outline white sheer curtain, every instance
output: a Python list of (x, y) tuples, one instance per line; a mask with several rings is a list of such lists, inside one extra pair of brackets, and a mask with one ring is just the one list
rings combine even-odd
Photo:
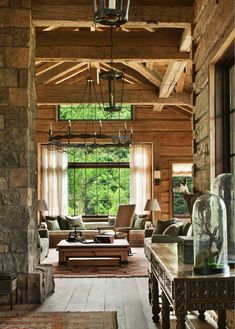
[(68, 186), (67, 169), (68, 165), (66, 153), (60, 153), (56, 151), (51, 151), (44, 147), (42, 149), (42, 197), (47, 203), (49, 211), (49, 215), (53, 216), (60, 215), (66, 215), (68, 208)]
[(152, 146), (149, 144), (135, 144), (137, 145), (132, 145), (130, 153), (130, 166), (131, 170), (130, 181), (130, 199), (131, 203), (136, 203), (136, 214), (143, 214), (145, 205), (147, 200), (151, 198), (152, 182)]

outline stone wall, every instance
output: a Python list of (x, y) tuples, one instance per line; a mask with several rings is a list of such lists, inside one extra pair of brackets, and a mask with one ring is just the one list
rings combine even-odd
[[(210, 189), (210, 182), (213, 177), (210, 177), (210, 167), (215, 165), (212, 160), (214, 150), (210, 148), (210, 139), (213, 138), (210, 118), (209, 67), (216, 54), (221, 50), (221, 46), (225, 43), (226, 39), (234, 29), (234, 15), (235, 5), (234, 0), (196, 0), (194, 10), (193, 35), (193, 57), (195, 70), (194, 71), (194, 105), (193, 109), (194, 117), (193, 124), (194, 122), (194, 153), (195, 175), (195, 187), (200, 190)], [(234, 311), (227, 311), (227, 325), (230, 329), (234, 328)]]
[(214, 150), (210, 150), (210, 139), (215, 137), (211, 135), (209, 97), (209, 67), (214, 57), (219, 50), (227, 35), (234, 27), (234, 0), (196, 0), (194, 6), (193, 37), (193, 56), (194, 66), (193, 87), (194, 93), (193, 102), (193, 115), (194, 157), (195, 179), (194, 184), (196, 189), (203, 190), (210, 190), (210, 166), (214, 165), (212, 162), (212, 153)]
[[(31, 20), (31, 0), (22, 1), (4, 0), (0, 2), (0, 271), (16, 272), (18, 279), (18, 302), (40, 302), (53, 291), (52, 269), (37, 269), (39, 260), (38, 256), (37, 235), (37, 219), (33, 205), (35, 198), (36, 176), (35, 131), (36, 96), (34, 84), (34, 60), (35, 38)], [(44, 280), (44, 285), (40, 283)], [(39, 291), (35, 287), (40, 287)]]

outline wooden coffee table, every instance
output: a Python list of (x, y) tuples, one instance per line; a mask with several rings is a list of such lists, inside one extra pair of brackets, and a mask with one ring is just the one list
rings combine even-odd
[[(59, 253), (59, 264), (66, 264), (69, 259), (73, 258), (82, 259), (87, 258), (91, 258), (99, 260), (106, 258), (118, 259), (120, 264), (128, 262), (128, 256), (129, 244), (127, 240), (123, 239), (115, 239), (113, 243), (87, 243), (87, 244), (79, 242), (68, 242), (65, 240), (61, 240), (57, 245), (57, 249)], [(91, 242), (93, 240), (87, 240), (87, 242)]]

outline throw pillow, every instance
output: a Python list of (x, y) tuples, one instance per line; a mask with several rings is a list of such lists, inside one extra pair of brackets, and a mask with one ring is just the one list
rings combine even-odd
[(182, 227), (182, 224), (171, 224), (171, 225), (167, 227), (163, 233), (163, 235), (178, 236), (180, 231)]
[(61, 230), (69, 230), (69, 227), (68, 222), (66, 218), (67, 217), (61, 216), (57, 216), (57, 219)]
[(170, 219), (172, 220), (158, 220), (158, 221), (154, 230), (153, 234), (163, 234), (163, 233), (166, 229), (170, 225), (175, 223), (175, 219)]
[(115, 216), (114, 218), (110, 217), (108, 220), (108, 225), (110, 226), (114, 226), (116, 221), (116, 220)]
[(60, 230), (60, 227), (58, 222), (57, 219), (52, 220), (46, 219), (46, 222), (48, 230), (54, 231), (56, 230)]
[(147, 215), (135, 215), (134, 220), (134, 224), (133, 229), (136, 230), (143, 230), (144, 228), (147, 217)]
[(71, 216), (65, 216), (68, 222), (69, 229), (74, 229), (75, 224), (76, 225), (78, 230), (85, 230), (85, 228), (84, 224), (82, 220), (82, 215), (78, 215), (80, 216), (75, 216), (69, 217)]

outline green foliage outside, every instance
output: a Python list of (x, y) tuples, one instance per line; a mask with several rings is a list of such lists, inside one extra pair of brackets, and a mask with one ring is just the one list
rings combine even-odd
[(60, 120), (132, 120), (132, 109), (131, 105), (123, 104), (122, 107), (121, 111), (111, 113), (104, 111), (103, 106), (98, 104), (75, 104), (71, 105), (61, 105), (60, 104), (58, 113), (59, 119)]
[[(187, 205), (183, 197), (182, 193), (174, 192), (173, 193), (173, 216), (179, 217), (184, 216), (189, 216)], [(190, 192), (194, 191), (193, 190), (193, 181), (191, 176), (184, 177), (182, 176), (173, 176), (172, 180), (173, 178), (172, 187), (177, 186), (178, 183), (185, 178), (187, 179), (187, 185)]]
[(98, 147), (93, 150), (88, 152), (83, 148), (79, 149), (74, 155), (69, 155), (70, 167), (75, 163), (84, 164), (85, 167), (87, 163), (96, 163), (96, 168), (68, 168), (69, 200), (69, 215), (82, 214), (93, 215), (106, 214), (116, 214), (119, 203), (129, 203), (130, 168), (115, 168), (99, 167), (99, 163), (129, 163), (129, 148), (119, 147)]

